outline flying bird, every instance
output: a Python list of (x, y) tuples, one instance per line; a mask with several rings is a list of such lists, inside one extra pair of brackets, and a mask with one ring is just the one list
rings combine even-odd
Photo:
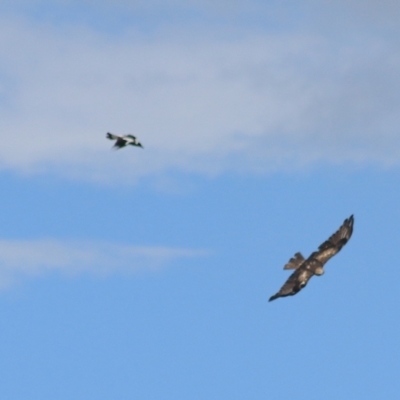
[(324, 264), (331, 258), (338, 253), (341, 249), (348, 241), (352, 235), (353, 230), (354, 218), (352, 214), (350, 217), (346, 219), (340, 228), (326, 241), (319, 246), (318, 250), (312, 253), (307, 260), (304, 258), (301, 253), (296, 253), (283, 268), (286, 269), (293, 269), (295, 270), (290, 276), (280, 290), (274, 295), (268, 301), (272, 301), (280, 297), (282, 297), (294, 295), (304, 288), (313, 275), (321, 276), (324, 272)]
[(116, 142), (113, 147), (113, 148), (120, 149), (127, 146), (128, 145), (130, 145), (143, 148), (142, 143), (138, 142), (135, 136), (129, 134), (129, 135), (120, 136), (112, 134), (108, 132), (106, 135), (107, 138), (111, 140), (116, 140)]

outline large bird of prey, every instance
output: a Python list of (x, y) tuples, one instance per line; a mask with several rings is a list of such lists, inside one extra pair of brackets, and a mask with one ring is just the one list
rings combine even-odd
[(324, 272), (323, 266), (328, 260), (339, 252), (343, 246), (347, 243), (351, 236), (353, 231), (354, 218), (352, 214), (350, 217), (346, 219), (340, 228), (326, 241), (320, 245), (317, 251), (312, 253), (307, 260), (304, 258), (301, 253), (296, 253), (294, 257), (290, 259), (288, 263), (284, 267), (284, 269), (295, 269), (280, 290), (268, 300), (272, 301), (280, 297), (282, 297), (294, 295), (304, 288), (313, 275), (321, 276)]
[(107, 138), (111, 140), (116, 140), (116, 142), (113, 147), (117, 149), (120, 149), (129, 145), (135, 146), (143, 148), (143, 147), (140, 142), (137, 141), (136, 137), (132, 135), (128, 135), (120, 136), (112, 134), (108, 132), (106, 135)]

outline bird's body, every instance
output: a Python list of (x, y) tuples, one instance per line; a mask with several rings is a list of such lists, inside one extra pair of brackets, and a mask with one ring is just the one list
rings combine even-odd
[(295, 269), (295, 270), (282, 287), (276, 294), (269, 299), (269, 301), (275, 300), (276, 298), (294, 295), (304, 288), (313, 275), (321, 276), (324, 272), (324, 264), (332, 257), (340, 251), (350, 238), (353, 231), (354, 218), (353, 215), (344, 221), (344, 222), (337, 232), (336, 232), (326, 241), (320, 245), (318, 250), (312, 253), (308, 259), (305, 259), (300, 253), (296, 253), (294, 257), (290, 259), (288, 263), (284, 267), (284, 269)]
[(128, 135), (120, 136), (112, 134), (108, 132), (106, 135), (107, 138), (111, 140), (116, 140), (116, 142), (113, 147), (117, 149), (120, 149), (127, 146), (128, 145), (130, 145), (143, 148), (143, 147), (140, 142), (137, 141), (136, 137), (132, 135)]

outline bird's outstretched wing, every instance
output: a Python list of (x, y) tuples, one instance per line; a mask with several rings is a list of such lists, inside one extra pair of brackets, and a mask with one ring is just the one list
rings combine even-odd
[(272, 301), (278, 298), (293, 295), (297, 293), (303, 288), (304, 288), (310, 279), (314, 274), (321, 275), (323, 271), (322, 267), (333, 255), (337, 254), (348, 241), (352, 235), (354, 222), (354, 216), (352, 215), (345, 220), (340, 228), (326, 241), (320, 245), (318, 251), (313, 253), (306, 261), (300, 253), (296, 253), (294, 257), (285, 265), (284, 269), (295, 269), (280, 290), (274, 295), (268, 301)]
[(342, 247), (346, 244), (352, 235), (354, 222), (354, 216), (352, 215), (345, 220), (340, 228), (326, 241), (320, 245), (318, 251), (314, 252), (311, 256), (319, 261), (323, 264), (340, 251)]
[(116, 139), (116, 142), (113, 147), (118, 148), (122, 148), (126, 146), (127, 142), (126, 140), (121, 137), (118, 137), (117, 141)]
[(300, 252), (297, 252), (289, 261), (284, 267), (285, 270), (290, 269), (296, 269), (302, 265), (305, 260), (305, 259)]
[(107, 138), (111, 140), (116, 140), (120, 137), (119, 136), (112, 134), (109, 132), (107, 132), (106, 137)]
[(274, 295), (270, 297), (269, 301), (272, 301), (278, 298), (287, 296), (294, 295), (299, 292), (303, 288), (304, 288), (309, 280), (314, 274), (311, 270), (307, 268), (305, 262), (301, 267), (296, 269), (289, 277), (285, 283), (278, 292)]

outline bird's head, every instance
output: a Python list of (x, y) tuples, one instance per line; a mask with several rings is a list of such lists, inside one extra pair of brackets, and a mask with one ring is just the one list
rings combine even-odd
[(143, 148), (142, 144), (139, 142), (135, 145), (137, 145), (139, 147)]
[(317, 267), (314, 272), (315, 274), (315, 275), (319, 276), (323, 275), (325, 271), (324, 270), (322, 266), (321, 267)]

